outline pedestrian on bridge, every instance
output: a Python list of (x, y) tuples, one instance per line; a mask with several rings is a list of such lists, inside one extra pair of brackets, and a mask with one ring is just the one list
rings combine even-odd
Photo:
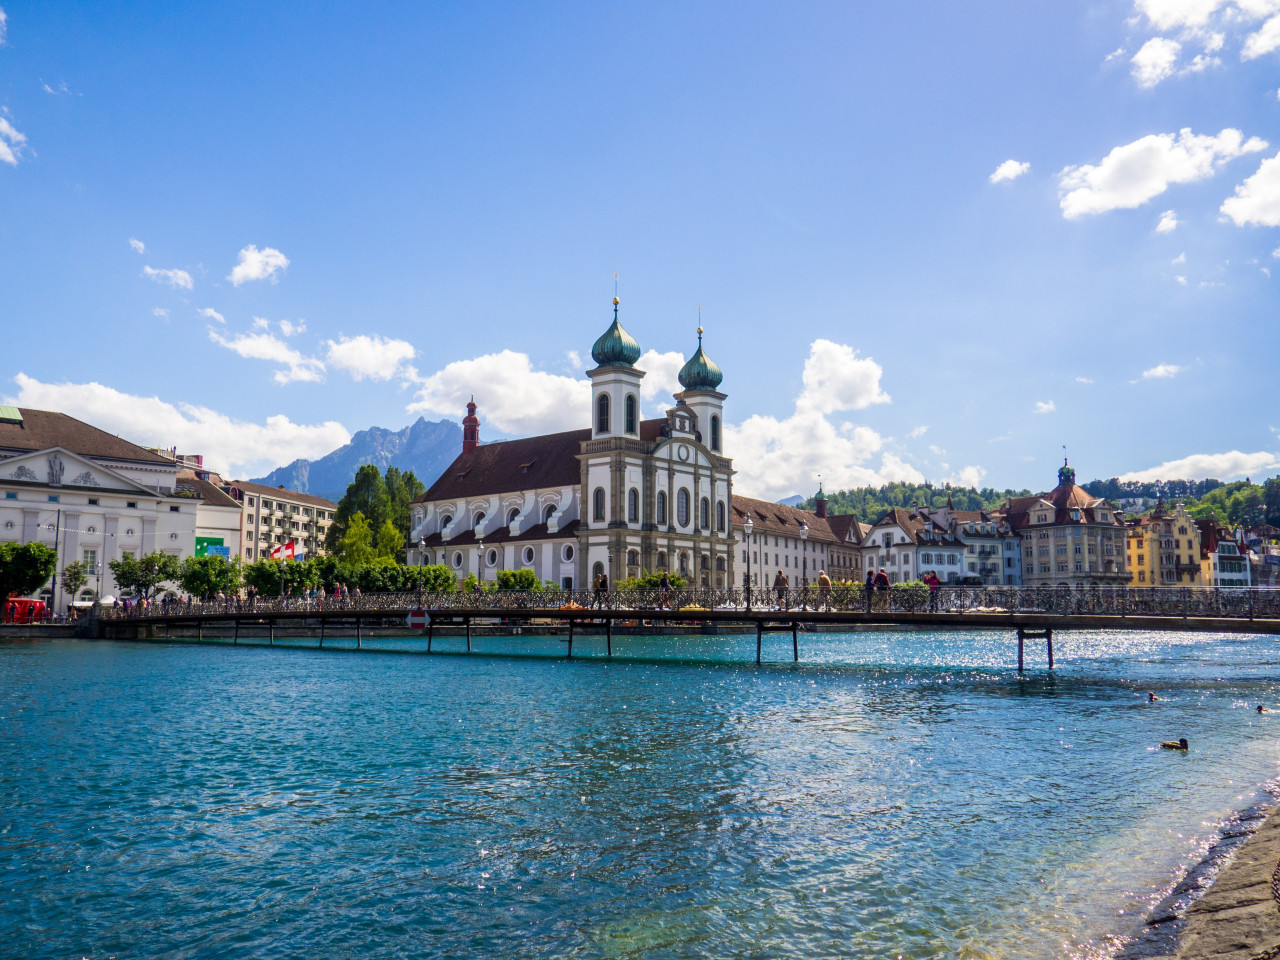
[(773, 587), (777, 598), (777, 605), (779, 610), (783, 610), (787, 609), (786, 596), (789, 586), (789, 580), (782, 570), (778, 569), (773, 583)]
[(871, 614), (873, 607), (873, 599), (875, 587), (875, 571), (869, 568), (867, 572), (864, 588), (865, 609), (867, 614)]
[(876, 605), (878, 612), (887, 613), (889, 609), (890, 591), (891, 585), (886, 570), (882, 567), (875, 576), (874, 583), (876, 598)]
[(818, 606), (830, 612), (831, 581), (825, 570), (820, 570), (818, 578)]

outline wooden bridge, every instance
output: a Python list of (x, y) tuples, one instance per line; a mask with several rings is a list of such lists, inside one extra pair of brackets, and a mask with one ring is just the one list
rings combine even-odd
[(425, 635), (428, 654), (437, 636), (463, 636), (471, 652), (473, 628), (490, 635), (547, 634), (565, 642), (565, 655), (572, 658), (575, 639), (604, 634), (606, 656), (613, 656), (614, 632), (633, 634), (680, 632), (737, 633), (756, 634), (756, 663), (760, 663), (765, 633), (790, 633), (794, 660), (799, 661), (801, 632), (884, 627), (919, 629), (1003, 629), (1017, 636), (1019, 670), (1023, 669), (1026, 640), (1045, 641), (1048, 666), (1053, 667), (1053, 633), (1065, 630), (1127, 630), (1280, 635), (1280, 616), (1250, 616), (1256, 609), (1235, 604), (1201, 616), (1201, 608), (1184, 602), (1172, 609), (1131, 609), (1103, 603), (1101, 612), (1072, 609), (1012, 609), (972, 605), (940, 610), (813, 609), (807, 596), (791, 607), (786, 596), (780, 609), (735, 607), (659, 609), (651, 606), (619, 606), (608, 603), (609, 597), (582, 597), (599, 603), (593, 607), (572, 602), (553, 606), (511, 602), (485, 603), (494, 595), (481, 594), (474, 605), (463, 605), (457, 595), (448, 595), (448, 603), (416, 605), (407, 596), (323, 605), (296, 601), (291, 609), (284, 601), (158, 606), (141, 615), (91, 617), (84, 622), (83, 635), (108, 638), (161, 640), (175, 638), (275, 644), (278, 632), (317, 638), (319, 648), (341, 637), (354, 637), (359, 650), (370, 632)]

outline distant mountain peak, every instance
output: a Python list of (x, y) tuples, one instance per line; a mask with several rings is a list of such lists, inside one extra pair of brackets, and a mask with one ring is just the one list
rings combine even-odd
[(318, 496), (337, 502), (345, 492), (360, 465), (373, 464), (383, 471), (390, 465), (405, 471), (411, 470), (428, 488), (461, 451), (462, 429), (460, 424), (451, 420), (429, 421), (420, 416), (415, 422), (399, 430), (372, 426), (353, 435), (347, 444), (316, 460), (299, 459), (251, 481)]

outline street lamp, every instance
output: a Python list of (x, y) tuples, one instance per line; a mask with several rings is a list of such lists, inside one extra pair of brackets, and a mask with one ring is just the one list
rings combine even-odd
[(800, 535), (802, 542), (803, 567), (802, 570), (802, 609), (807, 609), (807, 591), (808, 587), (807, 570), (807, 541), (809, 533), (809, 529), (806, 522), (802, 520), (800, 523)]
[(744, 517), (743, 525), (747, 550), (746, 596), (745, 607), (748, 613), (751, 608), (751, 597), (752, 585), (751, 572), (752, 536), (754, 528), (754, 523), (749, 512)]
[(484, 562), (484, 544), (482, 538), (478, 538), (477, 542), (478, 546), (477, 576), (481, 586), (484, 578), (483, 572)]
[(606, 606), (610, 606), (609, 597), (614, 585), (613, 581), (614, 571), (614, 557), (611, 552), (607, 554), (608, 574), (608, 579), (605, 592), (605, 596), (602, 598)]
[(425, 538), (420, 536), (417, 544), (419, 551), (419, 566), (418, 605), (420, 608), (422, 604), (423, 584), (423, 575), (422, 577), (425, 555)]

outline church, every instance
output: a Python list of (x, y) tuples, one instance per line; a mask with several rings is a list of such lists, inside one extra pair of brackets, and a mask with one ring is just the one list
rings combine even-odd
[(481, 445), (477, 402), (468, 402), (462, 451), (436, 482), (412, 503), (407, 562), (446, 565), (464, 579), (469, 573), (489, 582), (502, 570), (532, 569), (539, 578), (567, 589), (589, 587), (601, 573), (613, 581), (665, 570), (685, 577), (692, 585), (731, 587), (734, 544), (731, 527), (732, 461), (723, 454), (723, 374), (702, 348), (702, 328), (698, 329), (698, 348), (678, 373), (681, 390), (663, 416), (643, 420), (639, 388), (645, 372), (636, 368), (642, 349), (620, 324), (615, 296), (613, 322), (592, 347), (590, 424), (578, 430)]

